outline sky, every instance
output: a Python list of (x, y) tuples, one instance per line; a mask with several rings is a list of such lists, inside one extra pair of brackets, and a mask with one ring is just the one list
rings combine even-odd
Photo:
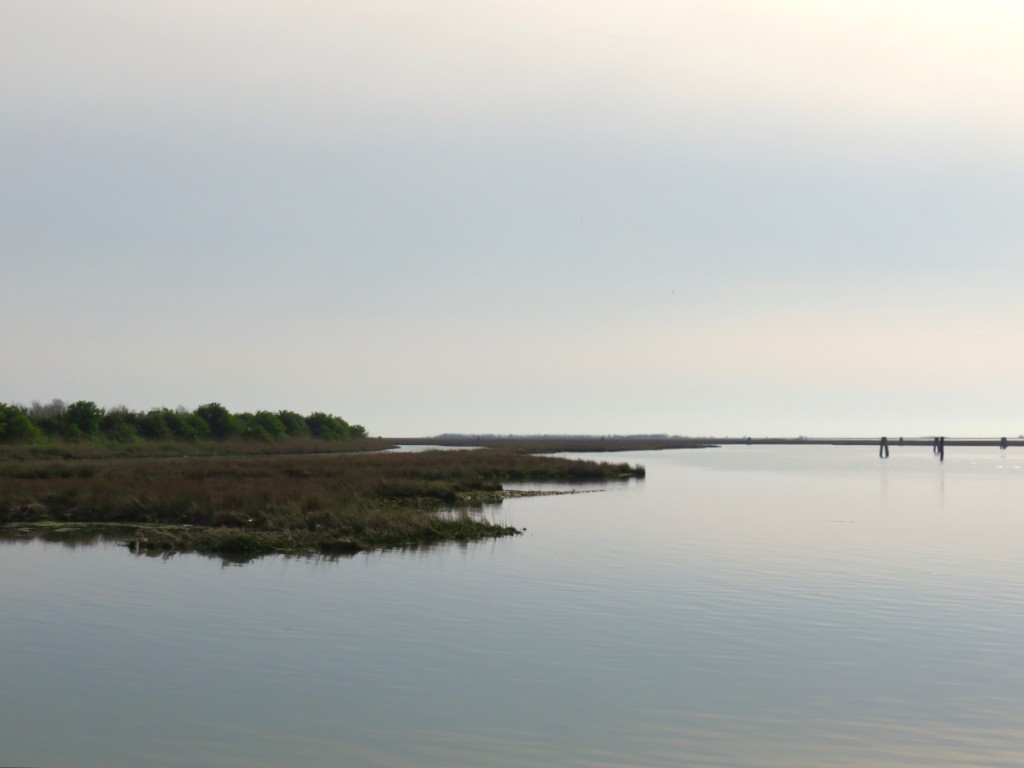
[(328, 411), (384, 436), (426, 436), (445, 432), (819, 436), (904, 435), (998, 436), (1024, 434), (1024, 215), (1024, 5), (1014, 0), (380, 0), (89, 0), (2, 0), (0, 18), (0, 403), (82, 399), (139, 410), (220, 402), (232, 410)]

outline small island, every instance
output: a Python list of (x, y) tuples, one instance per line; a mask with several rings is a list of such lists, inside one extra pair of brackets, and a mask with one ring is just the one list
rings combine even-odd
[[(64, 408), (57, 402), (31, 409), (0, 404), (0, 538), (41, 538), (68, 542), (113, 539), (142, 554), (196, 552), (243, 560), (267, 554), (347, 554), (366, 549), (404, 547), (514, 535), (520, 530), (489, 521), (480, 510), (509, 496), (505, 483), (571, 483), (616, 482), (644, 476), (643, 467), (539, 455), (534, 441), (446, 441), (446, 447), (469, 444), (477, 450), (390, 451), (399, 441), (368, 437), (364, 429), (327, 414), (300, 416), (291, 412), (233, 414), (214, 402), (190, 412), (155, 409), (143, 415), (122, 409), (108, 412), (82, 400)], [(559, 492), (555, 486), (526, 494)]]

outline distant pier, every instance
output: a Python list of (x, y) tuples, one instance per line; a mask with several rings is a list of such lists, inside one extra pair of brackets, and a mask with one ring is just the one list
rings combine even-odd
[(805, 437), (789, 438), (753, 437), (717, 439), (705, 438), (709, 444), (718, 445), (740, 444), (749, 445), (824, 445), (847, 446), (872, 446), (877, 448), (879, 459), (888, 459), (891, 454), (891, 447), (896, 441), (900, 447), (931, 447), (934, 454), (940, 462), (944, 462), (947, 447), (966, 448), (993, 447), (1003, 450), (1024, 447), (1024, 436), (1013, 439), (1002, 437), (963, 438), (942, 436), (902, 438), (892, 441), (885, 437), (866, 438), (817, 438)]
[[(880, 447), (880, 437), (773, 437), (713, 438), (698, 438), (702, 443), (718, 445), (743, 444), (748, 445), (825, 445), (848, 446), (867, 446)], [(928, 437), (901, 437), (898, 441), (899, 446), (914, 447), (930, 447), (937, 448), (937, 443), (940, 439), (945, 447), (994, 447), (1003, 449), (1024, 447), (1024, 437), (1011, 439), (1003, 437), (962, 438), (958, 437)], [(893, 445), (893, 440), (888, 440), (889, 447)]]

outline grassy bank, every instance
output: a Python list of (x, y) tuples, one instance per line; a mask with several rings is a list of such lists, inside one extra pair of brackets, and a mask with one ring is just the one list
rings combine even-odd
[(194, 443), (154, 455), (96, 456), (91, 447), (66, 446), (61, 456), (0, 454), (0, 535), (10, 538), (110, 536), (142, 551), (195, 551), (243, 557), (272, 553), (351, 552), (369, 548), (404, 546), (516, 534), (516, 529), (494, 524), (475, 512), (483, 502), (498, 499), (506, 482), (578, 482), (611, 481), (642, 475), (644, 470), (627, 465), (578, 461), (495, 450), (413, 453), (353, 453), (293, 452), (271, 455), (248, 453), (197, 455)]

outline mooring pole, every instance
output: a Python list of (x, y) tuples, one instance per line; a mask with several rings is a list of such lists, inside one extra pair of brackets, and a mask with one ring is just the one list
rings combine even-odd
[(938, 454), (940, 461), (944, 461), (944, 437), (940, 436), (938, 439)]
[(887, 437), (883, 436), (880, 441), (879, 452), (879, 458), (889, 458), (889, 448), (888, 441)]

